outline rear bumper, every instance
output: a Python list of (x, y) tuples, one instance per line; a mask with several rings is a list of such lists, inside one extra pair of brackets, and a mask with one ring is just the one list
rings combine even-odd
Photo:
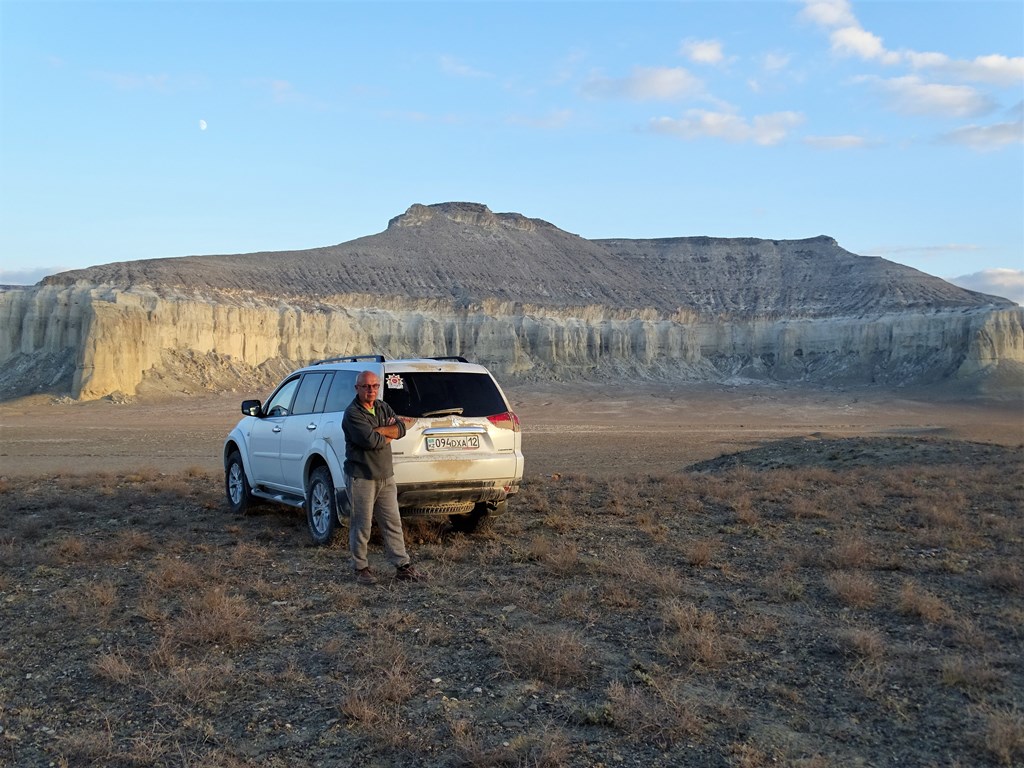
[(412, 516), (441, 516), (469, 512), (478, 503), (498, 504), (519, 491), (519, 480), (510, 480), (503, 484), (499, 481), (489, 481), (469, 481), (426, 483), (398, 484), (398, 501), (403, 515)]

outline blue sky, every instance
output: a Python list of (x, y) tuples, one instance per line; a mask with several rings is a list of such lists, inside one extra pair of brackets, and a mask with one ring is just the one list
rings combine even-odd
[(413, 203), (472, 201), (542, 219), (587, 238), (693, 236), (791, 238), (830, 235), (851, 252), (887, 258), (973, 288), (1024, 300), (1024, 4), (1015, 0), (950, 2), (811, 0), (804, 2), (65, 2), (0, 0), (0, 283), (33, 283), (47, 273), (108, 262), (183, 255), (302, 249), (333, 244), (378, 232)]

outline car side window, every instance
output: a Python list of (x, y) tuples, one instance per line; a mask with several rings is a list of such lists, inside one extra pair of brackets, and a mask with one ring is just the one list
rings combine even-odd
[(318, 393), (326, 374), (324, 373), (308, 373), (303, 376), (294, 401), (291, 412), (293, 415), (313, 413)]
[(331, 386), (334, 375), (334, 373), (330, 373), (325, 374), (325, 378), (319, 389), (319, 390), (314, 408), (314, 413), (322, 413), (325, 409), (325, 405)]
[(273, 417), (286, 416), (291, 413), (292, 402), (301, 379), (298, 376), (287, 381), (281, 385), (264, 408), (264, 413), (268, 416)]
[(359, 372), (343, 370), (336, 372), (324, 408), (324, 412), (342, 412), (355, 397), (355, 383)]

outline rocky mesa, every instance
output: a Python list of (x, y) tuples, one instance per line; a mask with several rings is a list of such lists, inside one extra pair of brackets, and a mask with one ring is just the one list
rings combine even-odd
[(270, 386), (284, 371), (319, 358), (371, 353), (399, 356), (464, 355), (511, 379), (615, 377), (721, 381), (739, 377), (758, 380), (897, 385), (949, 382), (973, 391), (993, 386), (1019, 389), (1024, 380), (1024, 309), (1006, 299), (965, 290), (908, 267), (847, 252), (829, 237), (782, 241), (747, 238), (584, 239), (539, 219), (492, 211), (477, 202), (413, 206), (390, 221), (385, 231), (337, 245), (302, 251), (183, 257), (114, 263), (50, 276), (36, 286), (0, 290), (0, 398), (45, 392), (87, 399), (119, 393), (189, 392)]

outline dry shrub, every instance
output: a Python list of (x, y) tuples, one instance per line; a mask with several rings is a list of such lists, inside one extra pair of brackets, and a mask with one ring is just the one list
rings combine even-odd
[(879, 487), (876, 476), (873, 471), (863, 469), (849, 475), (851, 492), (849, 493), (850, 501), (868, 509), (876, 509), (882, 507), (885, 502), (885, 495)]
[(174, 634), (182, 644), (218, 644), (234, 647), (241, 646), (257, 638), (258, 630), (253, 610), (244, 597), (229, 594), (220, 586), (212, 586), (205, 589), (185, 602), (182, 613), (175, 623)]
[(586, 661), (590, 652), (577, 633), (556, 629), (527, 629), (497, 641), (499, 652), (512, 672), (518, 676), (532, 678), (558, 686), (569, 685), (584, 681), (587, 673)]
[(985, 661), (972, 661), (958, 655), (944, 658), (941, 665), (941, 678), (944, 685), (971, 690), (990, 690), (996, 688), (1001, 682), (1003, 677), (1000, 672), (994, 669)]
[(738, 629), (744, 636), (762, 640), (768, 637), (774, 636), (778, 633), (781, 623), (779, 618), (762, 612), (758, 612), (751, 615), (745, 616), (739, 624)]
[(134, 530), (121, 531), (106, 548), (106, 558), (115, 561), (124, 561), (142, 552), (154, 551), (155, 547), (152, 536), (147, 532)]
[(134, 674), (134, 670), (131, 664), (119, 650), (108, 653), (102, 654), (93, 662), (93, 668), (100, 676), (122, 685), (128, 683)]
[(787, 563), (766, 578), (763, 584), (767, 598), (775, 603), (794, 602), (802, 600), (806, 591), (806, 586), (795, 571), (795, 563)]
[(368, 730), (378, 733), (393, 732), (399, 723), (398, 713), (395, 707), (386, 705), (372, 689), (372, 685), (360, 685), (342, 698), (338, 706), (339, 712), (346, 718), (359, 724)]
[(538, 732), (524, 733), (511, 738), (497, 746), (487, 747), (470, 721), (465, 718), (457, 718), (449, 723), (451, 738), (459, 764), (479, 768), (505, 768), (511, 766), (528, 766), (532, 768), (557, 768), (566, 765), (571, 753), (568, 739), (562, 730), (545, 728)]
[(910, 505), (910, 509), (920, 525), (925, 527), (950, 530), (963, 528), (965, 524), (962, 510), (968, 506), (962, 493), (957, 493), (948, 497), (944, 496), (936, 498), (928, 497), (915, 499)]
[(1024, 714), (1015, 707), (1011, 709), (997, 709), (989, 708), (982, 711), (985, 721), (984, 743), (987, 750), (1002, 764), (1008, 766), (1019, 766), (1024, 759)]
[(269, 548), (259, 544), (255, 544), (247, 541), (240, 541), (235, 546), (231, 552), (229, 562), (232, 567), (250, 566), (254, 563), (261, 563), (271, 560), (272, 554)]
[(727, 654), (727, 640), (719, 630), (717, 615), (709, 611), (702, 611), (694, 604), (671, 600), (662, 608), (662, 620), (666, 628), (667, 633), (658, 644), (663, 653), (683, 663), (699, 663), (709, 666), (716, 666), (725, 661)]
[(203, 574), (198, 567), (191, 563), (176, 557), (161, 557), (146, 577), (148, 587), (156, 594), (179, 594), (195, 591), (208, 582), (209, 577)]
[(69, 536), (59, 540), (55, 548), (55, 551), (58, 562), (66, 564), (82, 561), (87, 548), (86, 542), (80, 536)]
[(111, 582), (105, 581), (85, 584), (79, 591), (66, 591), (61, 596), (61, 601), (68, 614), (76, 619), (106, 626), (119, 604), (118, 591), (117, 586)]
[(167, 679), (173, 693), (194, 705), (210, 705), (217, 697), (217, 692), (226, 687), (234, 674), (234, 665), (229, 661), (217, 664), (203, 663), (192, 663), (180, 664), (169, 669)]
[(898, 604), (899, 612), (909, 615), (916, 616), (930, 623), (942, 623), (952, 618), (952, 612), (949, 606), (938, 596), (910, 580), (906, 580), (901, 588)]
[(767, 768), (778, 765), (780, 760), (784, 756), (775, 748), (770, 753), (755, 745), (747, 743), (735, 743), (729, 746), (729, 751), (732, 758), (731, 765), (737, 768)]
[(532, 483), (524, 483), (521, 487), (519, 492), (510, 502), (521, 514), (545, 515), (551, 511), (551, 505), (548, 495), (547, 489)]
[(754, 525), (760, 522), (760, 515), (755, 505), (752, 497), (750, 493), (742, 493), (729, 501), (729, 505), (736, 516), (737, 521), (749, 525)]
[(820, 501), (800, 496), (796, 496), (788, 502), (788, 509), (791, 515), (797, 519), (804, 519), (827, 518), (829, 515), (828, 511), (821, 505)]
[(542, 561), (550, 555), (552, 548), (552, 542), (547, 536), (539, 534), (532, 537), (528, 544), (525, 555), (526, 559), (533, 561)]
[(0, 565), (9, 566), (13, 566), (17, 559), (17, 555), (19, 548), (14, 537), (0, 537)]
[(608, 575), (634, 585), (637, 592), (663, 597), (670, 597), (685, 594), (688, 590), (682, 574), (668, 566), (649, 562), (644, 555), (635, 550), (624, 551), (621, 557), (605, 563), (602, 568)]
[(658, 511), (652, 510), (645, 510), (638, 513), (635, 518), (634, 522), (637, 529), (647, 534), (656, 542), (663, 542), (668, 538), (669, 530), (662, 521), (663, 517)]
[(850, 652), (864, 659), (878, 660), (884, 656), (886, 648), (885, 638), (879, 631), (872, 629), (854, 628), (838, 632), (839, 649), (845, 652)]
[(709, 564), (719, 548), (719, 543), (713, 540), (704, 539), (695, 541), (688, 542), (682, 546), (683, 555), (687, 563), (693, 567), (703, 567)]
[(109, 765), (114, 763), (118, 755), (112, 734), (108, 728), (104, 729), (91, 728), (74, 730), (60, 735), (57, 742), (63, 764), (68, 766), (83, 765)]
[(608, 685), (605, 717), (632, 742), (652, 742), (662, 749), (666, 749), (686, 739), (692, 738), (702, 733), (706, 726), (699, 714), (699, 710), (692, 702), (677, 695), (652, 679), (652, 685), (646, 688), (625, 685), (617, 680)]
[(826, 577), (826, 583), (828, 587), (840, 601), (849, 606), (857, 608), (865, 608), (871, 606), (876, 600), (878, 589), (876, 582), (866, 574), (858, 572), (833, 572)]
[[(401, 635), (393, 629), (378, 626), (363, 639), (357, 639), (347, 645), (338, 661), (340, 668), (355, 671), (361, 681), (355, 690), (356, 698), (370, 703), (375, 706), (385, 703), (399, 703), (409, 698), (415, 691), (415, 680), (419, 678), (419, 668), (411, 662)], [(403, 614), (397, 613), (392, 615), (392, 621), (401, 622)]]
[(618, 609), (634, 609), (640, 606), (640, 601), (637, 597), (629, 588), (617, 583), (607, 583), (600, 586), (600, 602), (605, 605)]
[(860, 534), (853, 533), (844, 535), (830, 551), (827, 560), (833, 567), (846, 569), (863, 567), (870, 564), (872, 560), (872, 544)]
[(982, 582), (987, 586), (1010, 593), (1021, 593), (1024, 589), (1024, 570), (1019, 563), (1007, 560), (990, 562), (981, 575)]
[(605, 486), (607, 497), (607, 507), (613, 511), (626, 509), (637, 506), (639, 496), (637, 483), (631, 479), (621, 478), (610, 479)]
[(566, 540), (559, 543), (542, 559), (547, 570), (556, 575), (567, 576), (580, 571), (581, 566), (578, 548), (575, 542)]

